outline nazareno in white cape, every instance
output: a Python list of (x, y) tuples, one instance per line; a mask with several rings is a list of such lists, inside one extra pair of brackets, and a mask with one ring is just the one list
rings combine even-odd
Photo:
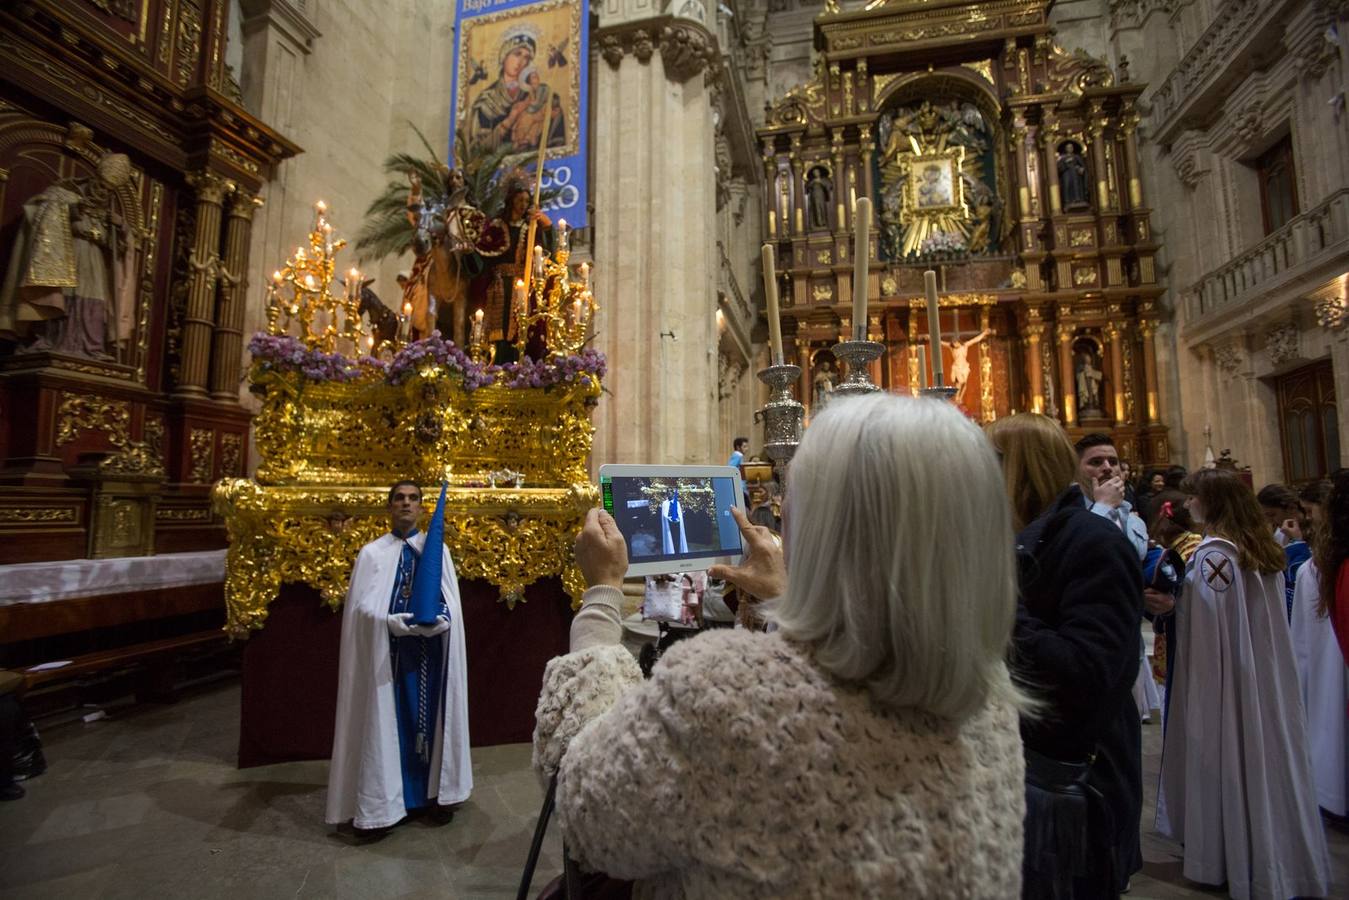
[[(362, 547), (353, 570), (343, 613), (335, 735), (329, 779), (326, 821), (335, 825), (351, 821), (358, 828), (379, 828), (393, 825), (406, 816), (393, 684), (387, 618), (402, 542), (389, 533)], [(445, 635), (446, 680), (442, 720), (432, 751), (428, 793), (441, 805), (451, 805), (467, 800), (472, 788), (467, 711), (465, 637), (457, 579), (449, 549), (445, 548), (442, 589), (452, 623)], [(426, 539), (421, 531), (409, 541), (419, 552)]]
[(1291, 629), (1300, 690), (1307, 718), (1308, 740), (1318, 804), (1339, 817), (1349, 812), (1349, 717), (1345, 714), (1349, 699), (1349, 674), (1329, 617), (1318, 615), (1320, 581), (1315, 562), (1308, 561), (1298, 573), (1292, 610)]
[(1208, 537), (1194, 551), (1177, 611), (1178, 668), (1175, 672), (1163, 752), (1157, 812), (1157, 829), (1184, 845), (1183, 875), (1192, 880), (1211, 885), (1226, 883), (1233, 900), (1284, 900), (1296, 896), (1328, 896), (1331, 871), (1324, 832), (1314, 793), (1305, 724), (1287, 621), (1283, 575), (1239, 571), (1237, 547), (1222, 538)]

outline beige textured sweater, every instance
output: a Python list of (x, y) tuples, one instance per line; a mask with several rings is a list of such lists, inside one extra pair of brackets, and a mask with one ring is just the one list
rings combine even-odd
[(646, 682), (628, 651), (607, 642), (573, 640), (574, 651), (549, 663), (537, 712), (534, 765), (544, 774), (563, 759), (556, 808), (570, 852), (586, 867), (637, 881), (636, 897), (743, 898), (836, 897), (1019, 898), (1024, 805), (1023, 760), (1016, 711), (1009, 705), (990, 706), (959, 727), (919, 712), (890, 713), (874, 705), (866, 691), (842, 684), (815, 666), (804, 648), (777, 635), (727, 630), (707, 633), (673, 646)]

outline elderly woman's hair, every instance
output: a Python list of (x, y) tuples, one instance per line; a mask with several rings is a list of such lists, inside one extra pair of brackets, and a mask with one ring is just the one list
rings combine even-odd
[[(1013, 626), (1016, 590), (1012, 529), (996, 457), (980, 430), (951, 404), (877, 394), (834, 401), (814, 419), (794, 458), (788, 483), (787, 557), (789, 569), (787, 594), (766, 612), (787, 638), (811, 645), (816, 662), (839, 679), (864, 685), (878, 704), (891, 709), (915, 709), (962, 722), (995, 698), (1021, 704), (1004, 665)], [(972, 558), (959, 547), (980, 548)]]
[(1002, 470), (1006, 479), (1007, 496), (1011, 503), (1014, 525), (1019, 530), (1038, 518), (1077, 477), (1078, 455), (1061, 426), (1052, 419), (1041, 414), (1026, 412), (995, 420), (985, 428), (987, 436), (1002, 459)]

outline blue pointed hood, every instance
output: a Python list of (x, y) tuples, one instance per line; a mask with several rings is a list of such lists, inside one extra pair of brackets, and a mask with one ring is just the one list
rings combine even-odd
[(447, 482), (442, 482), (441, 492), (426, 532), (426, 538), (420, 560), (415, 571), (409, 608), (413, 616), (412, 623), (420, 625), (433, 625), (442, 611), (442, 592), (441, 587), (444, 556), (444, 511), (446, 498)]

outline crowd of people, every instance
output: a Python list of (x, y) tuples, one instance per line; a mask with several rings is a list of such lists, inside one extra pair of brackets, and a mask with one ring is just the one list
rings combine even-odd
[[(549, 663), (538, 708), (533, 761), (541, 775), (556, 778), (556, 807), (568, 849), (584, 869), (631, 881), (634, 897), (938, 896), (1058, 898), (1117, 897), (1140, 869), (1143, 793), (1157, 792), (1157, 829), (1180, 843), (1185, 877), (1242, 899), (1332, 895), (1322, 811), (1343, 816), (1347, 790), (1345, 659), (1349, 637), (1349, 470), (1299, 492), (1273, 485), (1256, 494), (1235, 471), (1149, 468), (1135, 484), (1107, 435), (1087, 435), (1073, 444), (1056, 421), (1030, 412), (1000, 419), (982, 430), (947, 403), (876, 395), (831, 403), (812, 423), (790, 467), (778, 534), (739, 515), (747, 557), (708, 573), (734, 586), (765, 627), (715, 630), (673, 646), (646, 677), (620, 641), (626, 546), (609, 516), (592, 510), (576, 543), (577, 560), (589, 585), (571, 628), (571, 652)], [(1166, 672), (1160, 783), (1144, 784), (1137, 684), (1152, 677), (1141, 647), (1143, 617), (1151, 619)]]

